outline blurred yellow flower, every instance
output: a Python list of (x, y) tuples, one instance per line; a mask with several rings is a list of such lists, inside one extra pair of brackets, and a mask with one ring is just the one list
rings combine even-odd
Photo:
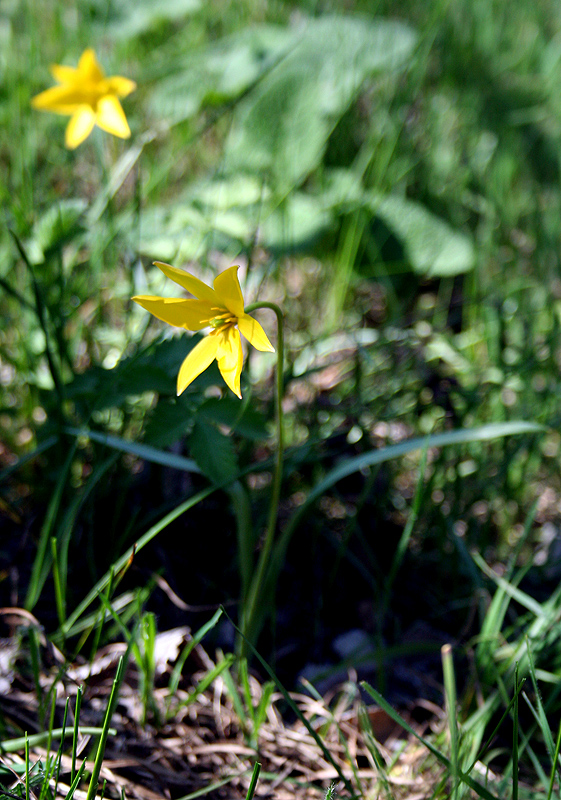
[(130, 129), (118, 98), (128, 96), (136, 87), (135, 82), (120, 76), (106, 77), (96, 58), (93, 49), (89, 48), (82, 53), (77, 68), (53, 64), (51, 71), (59, 85), (46, 90), (33, 98), (31, 102), (33, 107), (38, 109), (71, 116), (66, 130), (65, 141), (67, 148), (74, 149), (86, 139), (95, 125), (116, 136), (123, 138), (130, 138)]
[(192, 331), (198, 331), (206, 327), (212, 327), (211, 332), (191, 350), (181, 365), (177, 380), (177, 394), (179, 395), (216, 359), (222, 376), (230, 389), (241, 399), (240, 382), (243, 358), (240, 331), (257, 350), (274, 352), (274, 349), (260, 324), (244, 311), (244, 301), (237, 275), (238, 266), (230, 267), (215, 278), (213, 288), (182, 270), (160, 262), (155, 262), (165, 275), (185, 289), (197, 299), (167, 298), (151, 296), (136, 296), (132, 299), (159, 319), (171, 325), (185, 328)]

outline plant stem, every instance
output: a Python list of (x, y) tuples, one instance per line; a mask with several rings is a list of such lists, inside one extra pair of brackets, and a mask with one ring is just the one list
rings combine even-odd
[[(277, 442), (275, 463), (267, 528), (254, 576), (251, 582), (247, 599), (247, 603), (243, 609), (241, 627), (244, 636), (254, 645), (259, 634), (263, 615), (262, 604), (270, 558), (276, 531), (282, 479), (284, 446), (283, 414), (282, 409), (283, 382), (284, 346), (284, 321), (282, 311), (278, 305), (268, 302), (260, 302), (249, 305), (245, 310), (247, 314), (261, 308), (267, 308), (275, 312), (277, 319), (278, 340), (277, 338), (276, 395), (275, 409), (277, 433)], [(246, 655), (243, 639), (239, 644), (238, 649), (242, 655)]]

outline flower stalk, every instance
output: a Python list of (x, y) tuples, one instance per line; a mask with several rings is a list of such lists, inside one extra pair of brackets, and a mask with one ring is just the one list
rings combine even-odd
[(241, 655), (245, 655), (245, 640), (255, 644), (261, 629), (264, 617), (263, 602), (266, 597), (270, 560), (277, 526), (283, 469), (284, 445), (284, 424), (282, 406), (284, 386), (283, 374), (284, 358), (284, 318), (280, 307), (273, 303), (264, 301), (251, 304), (245, 309), (246, 313), (265, 308), (273, 310), (277, 318), (277, 344), (276, 348), (277, 358), (276, 372), (275, 415), (277, 440), (275, 462), (267, 526), (254, 577), (251, 582), (248, 596), (244, 600), (241, 624), (243, 639), (238, 648)]

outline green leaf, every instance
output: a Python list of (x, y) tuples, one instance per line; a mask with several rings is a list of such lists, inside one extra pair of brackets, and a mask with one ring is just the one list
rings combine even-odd
[(195, 410), (187, 401), (186, 397), (183, 395), (177, 398), (161, 398), (147, 421), (145, 428), (145, 438), (146, 442), (162, 447), (171, 445), (180, 439), (190, 428), (193, 422)]
[(109, 20), (103, 19), (103, 35), (118, 39), (129, 39), (144, 33), (150, 30), (163, 21), (177, 22), (187, 15), (198, 11), (201, 6), (201, 0), (159, 0), (155, 2), (151, 0), (120, 0), (119, 3), (110, 3), (109, 8), (114, 11)]
[(216, 236), (221, 234), (226, 242), (233, 241), (246, 242), (253, 238), (258, 217), (255, 213), (255, 223), (244, 213), (230, 209), (198, 208), (186, 202), (167, 207), (161, 206), (147, 210), (143, 216), (142, 237), (138, 250), (146, 256), (160, 260), (175, 261), (183, 261), (197, 259), (211, 247), (220, 247)]
[(217, 103), (230, 101), (249, 89), (295, 42), (294, 32), (280, 26), (265, 25), (253, 27), (227, 37), (213, 45), (191, 54), (179, 61), (172, 60), (173, 73), (159, 77), (156, 90), (150, 99), (150, 105), (154, 114), (176, 122), (190, 117), (197, 113), (204, 103)]
[(197, 473), (200, 471), (196, 463), (192, 460), (176, 454), (163, 451), (151, 445), (128, 441), (120, 437), (86, 428), (76, 428), (69, 426), (63, 430), (70, 435), (78, 437), (85, 437), (111, 448), (134, 455), (143, 460), (184, 471)]
[(237, 460), (232, 439), (224, 435), (213, 425), (197, 418), (189, 440), (191, 455), (204, 474), (215, 484), (221, 484), (234, 479), (238, 474)]
[(364, 18), (332, 15), (308, 21), (293, 49), (266, 75), (237, 107), (232, 131), (226, 150), (226, 169), (265, 174), (275, 190), (282, 195), (301, 182), (320, 162), (329, 136), (338, 120), (356, 96), (366, 78), (380, 71), (389, 71), (404, 66), (411, 55), (416, 39), (414, 32), (402, 23)]
[(241, 208), (255, 205), (269, 198), (270, 192), (264, 185), (262, 180), (255, 176), (241, 175), (235, 175), (229, 178), (201, 181), (190, 186), (188, 192), (194, 203), (207, 208), (223, 211), (235, 208)]
[[(98, 410), (121, 406), (126, 399), (148, 392), (156, 392), (167, 397), (175, 397), (177, 374), (184, 358), (200, 339), (197, 335), (193, 336), (185, 335), (158, 340), (144, 352), (122, 360), (111, 370), (96, 365), (83, 373), (76, 376), (65, 388), (66, 397), (82, 405), (81, 411), (86, 416), (94, 408)], [(217, 367), (214, 363), (189, 387), (184, 397), (185, 403), (192, 394), (196, 395), (205, 388), (222, 382)]]
[(142, 224), (142, 232), (138, 250), (143, 254), (153, 258), (172, 260), (176, 257), (179, 251), (189, 254), (196, 254), (202, 244), (203, 238), (200, 232), (204, 219), (202, 214), (192, 207), (176, 202), (173, 206), (153, 206), (143, 211)]
[(332, 214), (323, 208), (321, 200), (313, 196), (298, 192), (294, 192), (288, 196), (283, 204), (275, 209), (271, 215), (265, 218), (260, 229), (259, 241), (263, 246), (276, 251), (289, 251), (302, 248), (312, 243), (324, 230), (328, 229), (333, 222)]
[(405, 250), (409, 263), (415, 272), (428, 277), (445, 277), (467, 272), (475, 266), (475, 252), (473, 243), (469, 235), (454, 230), (444, 221), (434, 215), (419, 203), (396, 195), (381, 197), (371, 195), (369, 204), (374, 214), (382, 220), (401, 242)]
[(257, 441), (262, 441), (270, 436), (267, 426), (265, 417), (251, 406), (242, 404), (236, 399), (226, 396), (221, 399), (211, 398), (205, 401), (197, 410), (198, 417), (216, 424), (227, 426), (245, 438)]

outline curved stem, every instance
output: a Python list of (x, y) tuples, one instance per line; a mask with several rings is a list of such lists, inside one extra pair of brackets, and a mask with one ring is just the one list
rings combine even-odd
[[(255, 572), (243, 610), (242, 630), (244, 637), (254, 644), (259, 633), (261, 621), (257, 618), (262, 614), (261, 605), (263, 598), (270, 558), (276, 531), (282, 479), (284, 443), (283, 416), (282, 409), (283, 383), (284, 345), (284, 321), (282, 311), (278, 305), (268, 302), (258, 302), (248, 306), (245, 310), (247, 314), (260, 308), (268, 308), (276, 313), (278, 329), (277, 350), (275, 412), (276, 417), (277, 439), (276, 455), (267, 528)], [(244, 644), (241, 643), (242, 654), (245, 649)]]

